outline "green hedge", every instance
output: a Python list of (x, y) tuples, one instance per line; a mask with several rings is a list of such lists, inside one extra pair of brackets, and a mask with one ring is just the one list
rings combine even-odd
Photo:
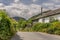
[(13, 26), (12, 19), (10, 19), (7, 15), (5, 11), (0, 11), (0, 40), (10, 40), (10, 38), (14, 35), (15, 31), (14, 24)]
[(60, 35), (60, 22), (58, 21), (54, 21), (56, 22), (46, 23), (38, 23), (34, 24), (31, 28), (34, 33), (34, 31), (37, 32), (44, 32), (52, 34), (56, 34)]
[(47, 28), (52, 24), (49, 23), (37, 23), (32, 26), (32, 31), (37, 31), (35, 32), (39, 31), (38, 32), (44, 31), (42, 32), (46, 32)]
[(60, 36), (60, 22), (55, 22), (51, 23), (51, 24), (48, 29), (47, 32), (48, 33), (55, 34), (59, 34)]

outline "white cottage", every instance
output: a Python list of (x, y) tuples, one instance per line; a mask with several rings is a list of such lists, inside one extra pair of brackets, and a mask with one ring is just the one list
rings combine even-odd
[(34, 17), (32, 17), (32, 18), (34, 22), (39, 22), (44, 23), (42, 22), (47, 23), (48, 23), (54, 19), (55, 20), (60, 20), (60, 9), (55, 9), (57, 10), (50, 10), (43, 12), (41, 12), (43, 13), (38, 15)]

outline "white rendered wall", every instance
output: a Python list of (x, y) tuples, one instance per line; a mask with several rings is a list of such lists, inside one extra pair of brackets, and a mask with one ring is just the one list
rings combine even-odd
[[(44, 19), (44, 23), (49, 23), (50, 19), (49, 21), (49, 17), (45, 18)], [(40, 18), (38, 22), (43, 23), (43, 18), (41, 20)]]
[[(60, 21), (60, 14), (56, 15), (55, 15), (48, 17), (44, 18), (44, 23), (49, 23), (50, 21), (50, 17), (54, 18), (56, 21), (56, 19)], [(42, 18), (37, 21), (42, 23), (43, 22), (43, 18)]]
[(40, 19), (37, 21), (42, 23), (43, 22), (42, 19)]
[(50, 21), (49, 17), (47, 17), (46, 19), (45, 17), (44, 23), (49, 23)]
[(54, 19), (60, 20), (60, 14), (52, 16)]

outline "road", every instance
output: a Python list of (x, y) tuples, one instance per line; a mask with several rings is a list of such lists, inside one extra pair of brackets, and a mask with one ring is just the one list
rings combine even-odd
[(17, 32), (16, 35), (10, 40), (60, 40), (60, 36), (48, 34), (39, 32)]

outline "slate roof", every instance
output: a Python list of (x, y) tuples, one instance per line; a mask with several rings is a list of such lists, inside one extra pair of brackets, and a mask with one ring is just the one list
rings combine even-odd
[(55, 10), (49, 10), (44, 12), (43, 11), (41, 16), (41, 13), (36, 16), (34, 17), (36, 18), (32, 17), (32, 20), (37, 20), (38, 19), (47, 17), (55, 15), (60, 14), (60, 8)]

